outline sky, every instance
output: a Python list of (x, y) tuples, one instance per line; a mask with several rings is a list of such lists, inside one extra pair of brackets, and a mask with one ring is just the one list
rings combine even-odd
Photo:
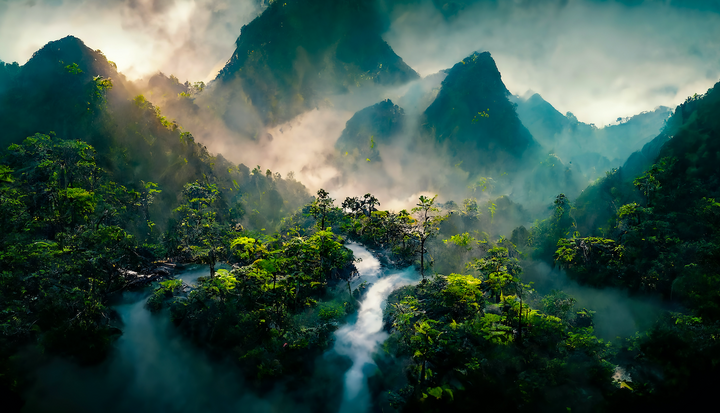
[[(625, 0), (621, 2), (593, 0), (470, 0), (462, 11), (452, 16), (443, 15), (431, 0), (404, 0), (410, 6), (395, 6), (385, 39), (406, 62), (424, 76), (450, 67), (475, 50), (490, 51), (495, 59), (509, 90), (518, 96), (536, 91), (563, 113), (570, 111), (582, 121), (600, 126), (662, 105), (673, 107), (695, 93), (703, 93), (720, 79), (720, 1)], [(71, 34), (83, 40), (90, 48), (102, 50), (129, 79), (137, 79), (159, 71), (175, 75), (182, 80), (211, 80), (231, 55), (241, 28), (262, 12), (264, 0), (0, 0), (0, 60), (24, 63), (44, 44)]]
[(49, 42), (71, 35), (81, 38), (89, 48), (102, 50), (107, 57), (118, 65), (118, 69), (130, 79), (141, 78), (159, 71), (190, 81), (211, 80), (230, 58), (243, 25), (248, 23), (262, 12), (261, 0), (0, 0), (0, 59), (9, 62), (25, 63), (33, 53)]

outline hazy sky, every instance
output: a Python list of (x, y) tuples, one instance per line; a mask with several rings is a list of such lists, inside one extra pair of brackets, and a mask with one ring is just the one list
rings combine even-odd
[(175, 75), (184, 80), (211, 80), (230, 57), (241, 28), (261, 13), (261, 0), (0, 0), (0, 60), (25, 63), (34, 52), (50, 41), (73, 35), (83, 40), (88, 47), (102, 50), (108, 58), (116, 63), (120, 71), (132, 79), (159, 71)]
[[(720, 1), (626, 0), (622, 2), (591, 0), (501, 0), (473, 2), (456, 16), (448, 18), (440, 13), (430, 0), (417, 0), (410, 8), (396, 8), (385, 39), (407, 63), (424, 75), (449, 67), (475, 50), (489, 50), (496, 60), (505, 82), (512, 93), (522, 95), (531, 90), (539, 93), (562, 112), (571, 111), (583, 121), (600, 125), (661, 105), (674, 106), (693, 93), (702, 93), (720, 79)], [(231, 55), (240, 29), (262, 11), (262, 0), (0, 0), (0, 60), (24, 63), (38, 49), (48, 42), (72, 34), (82, 39), (92, 49), (101, 49), (131, 80), (156, 71), (175, 74), (182, 80), (210, 80)]]

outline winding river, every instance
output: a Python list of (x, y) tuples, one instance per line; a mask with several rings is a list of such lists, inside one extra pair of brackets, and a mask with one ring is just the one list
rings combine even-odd
[(368, 290), (362, 302), (356, 321), (341, 327), (335, 334), (336, 339), (334, 349), (337, 353), (350, 357), (353, 363), (351, 369), (346, 372), (344, 380), (344, 391), (340, 413), (358, 413), (370, 411), (370, 396), (367, 386), (367, 376), (373, 374), (375, 364), (372, 359), (372, 355), (378, 345), (384, 341), (388, 335), (382, 329), (382, 315), (385, 302), (390, 293), (399, 287), (417, 282), (417, 273), (411, 269), (393, 273), (382, 278), (382, 269), (379, 261), (363, 247), (357, 244), (350, 244), (349, 248), (353, 250), (355, 256), (363, 261), (355, 263), (361, 276), (359, 282), (365, 281), (372, 285)]
[[(114, 345), (114, 349), (105, 361), (96, 366), (82, 367), (63, 359), (56, 359), (44, 365), (33, 374), (31, 386), (25, 395), (27, 401), (24, 412), (235, 412), (289, 412), (316, 411), (317, 405), (299, 402), (298, 393), (289, 394), (279, 387), (261, 398), (246, 389), (242, 378), (232, 364), (212, 359), (177, 332), (166, 313), (153, 314), (144, 307), (149, 291), (124, 293), (119, 303), (113, 306), (122, 320), (123, 334)], [(372, 285), (364, 297), (357, 318), (335, 332), (336, 344), (328, 353), (349, 357), (353, 364), (345, 374), (340, 412), (367, 412), (370, 408), (370, 397), (367, 387), (367, 375), (374, 371), (371, 355), (375, 349), (388, 335), (382, 331), (382, 306), (390, 292), (399, 286), (411, 283), (417, 279), (417, 273), (409, 270), (383, 276), (380, 264), (366, 249), (357, 244), (349, 244), (355, 255), (363, 260), (357, 263), (360, 277), (353, 281), (353, 288), (365, 281)], [(194, 284), (198, 277), (208, 273), (207, 267), (195, 267), (178, 274), (178, 278), (189, 284)], [(333, 357), (322, 357), (317, 363), (333, 363)], [(336, 409), (327, 405), (322, 408), (331, 411)]]

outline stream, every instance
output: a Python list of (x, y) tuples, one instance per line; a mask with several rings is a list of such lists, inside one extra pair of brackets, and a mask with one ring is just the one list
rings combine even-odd
[(367, 386), (367, 377), (373, 373), (375, 364), (372, 359), (372, 355), (378, 345), (384, 341), (389, 335), (382, 330), (383, 309), (387, 298), (392, 291), (398, 288), (418, 281), (418, 273), (411, 268), (390, 274), (382, 279), (382, 269), (379, 261), (363, 247), (357, 244), (351, 244), (347, 246), (353, 251), (354, 255), (362, 260), (355, 264), (361, 276), (357, 282), (367, 281), (371, 286), (364, 297), (356, 320), (341, 327), (335, 334), (335, 342), (334, 351), (339, 354), (349, 356), (353, 363), (352, 367), (345, 373), (342, 403), (340, 409), (340, 413), (358, 413), (370, 411), (370, 396)]
[[(318, 411), (315, 404), (298, 402), (306, 398), (285, 391), (281, 386), (261, 397), (248, 390), (241, 375), (232, 364), (212, 359), (179, 333), (172, 324), (166, 311), (154, 315), (144, 307), (150, 290), (123, 293), (119, 302), (113, 306), (122, 320), (122, 333), (106, 360), (95, 366), (81, 366), (61, 358), (56, 358), (40, 367), (32, 376), (32, 384), (25, 394), (26, 403), (22, 412), (201, 412), (287, 412)], [(364, 296), (358, 315), (335, 332), (335, 346), (317, 361), (318, 365), (333, 363), (333, 355), (347, 356), (353, 364), (345, 374), (339, 412), (367, 412), (370, 408), (370, 397), (367, 387), (367, 376), (375, 371), (371, 355), (387, 335), (382, 329), (382, 309), (387, 296), (396, 288), (417, 281), (417, 273), (411, 270), (399, 271), (383, 276), (379, 261), (364, 247), (352, 243), (347, 246), (363, 261), (356, 263), (360, 276), (352, 282), (353, 288), (365, 281), (372, 285)], [(194, 284), (199, 276), (208, 275), (208, 267), (192, 267), (175, 275), (190, 285)], [(307, 393), (319, 393), (322, 401), (322, 389), (308, 389)]]

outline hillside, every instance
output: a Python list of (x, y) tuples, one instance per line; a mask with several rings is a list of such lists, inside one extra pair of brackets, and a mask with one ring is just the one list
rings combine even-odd
[(343, 158), (343, 162), (355, 163), (360, 162), (377, 162), (382, 159), (377, 145), (391, 145), (395, 137), (403, 131), (405, 120), (404, 110), (388, 99), (384, 101), (356, 112), (348, 122), (342, 134), (338, 139), (335, 146)]
[[(0, 137), (0, 145), (4, 148), (36, 133), (53, 133), (62, 140), (79, 140), (89, 143), (97, 150), (97, 164), (109, 173), (114, 181), (133, 189), (140, 189), (144, 182), (156, 182), (161, 190), (152, 215), (161, 228), (165, 227), (168, 213), (178, 202), (177, 195), (188, 181), (206, 181), (217, 183), (223, 194), (224, 201), (230, 206), (240, 203), (244, 192), (258, 192), (253, 186), (244, 189), (250, 182), (250, 168), (231, 164), (220, 155), (214, 156), (178, 124), (165, 118), (157, 107), (140, 95), (135, 95), (133, 87), (101, 52), (91, 50), (79, 39), (69, 36), (60, 40), (51, 42), (34, 54), (28, 62), (16, 70), (5, 91), (0, 93), (0, 121), (6, 126)], [(277, 206), (291, 212), (306, 200), (305, 189), (297, 183), (288, 185), (278, 180), (283, 195), (291, 203)], [(265, 202), (260, 199), (252, 201), (246, 194), (244, 203)], [(256, 194), (261, 198), (269, 195), (261, 191)]]
[(440, 91), (431, 105), (425, 110), (423, 126), (426, 133), (446, 151), (456, 165), (472, 174), (494, 172), (512, 172), (520, 166), (522, 157), (538, 149), (538, 145), (518, 117), (514, 106), (509, 99), (510, 93), (502, 82), (500, 73), (489, 52), (472, 54), (452, 67), (443, 81)]
[(581, 122), (572, 114), (563, 115), (537, 93), (526, 99), (514, 98), (519, 118), (545, 150), (555, 154), (566, 163), (572, 163), (591, 182), (606, 171), (623, 164), (632, 153), (640, 149), (659, 134), (671, 112), (670, 108), (660, 107), (652, 111), (639, 114), (623, 120), (619, 123), (600, 128)]

